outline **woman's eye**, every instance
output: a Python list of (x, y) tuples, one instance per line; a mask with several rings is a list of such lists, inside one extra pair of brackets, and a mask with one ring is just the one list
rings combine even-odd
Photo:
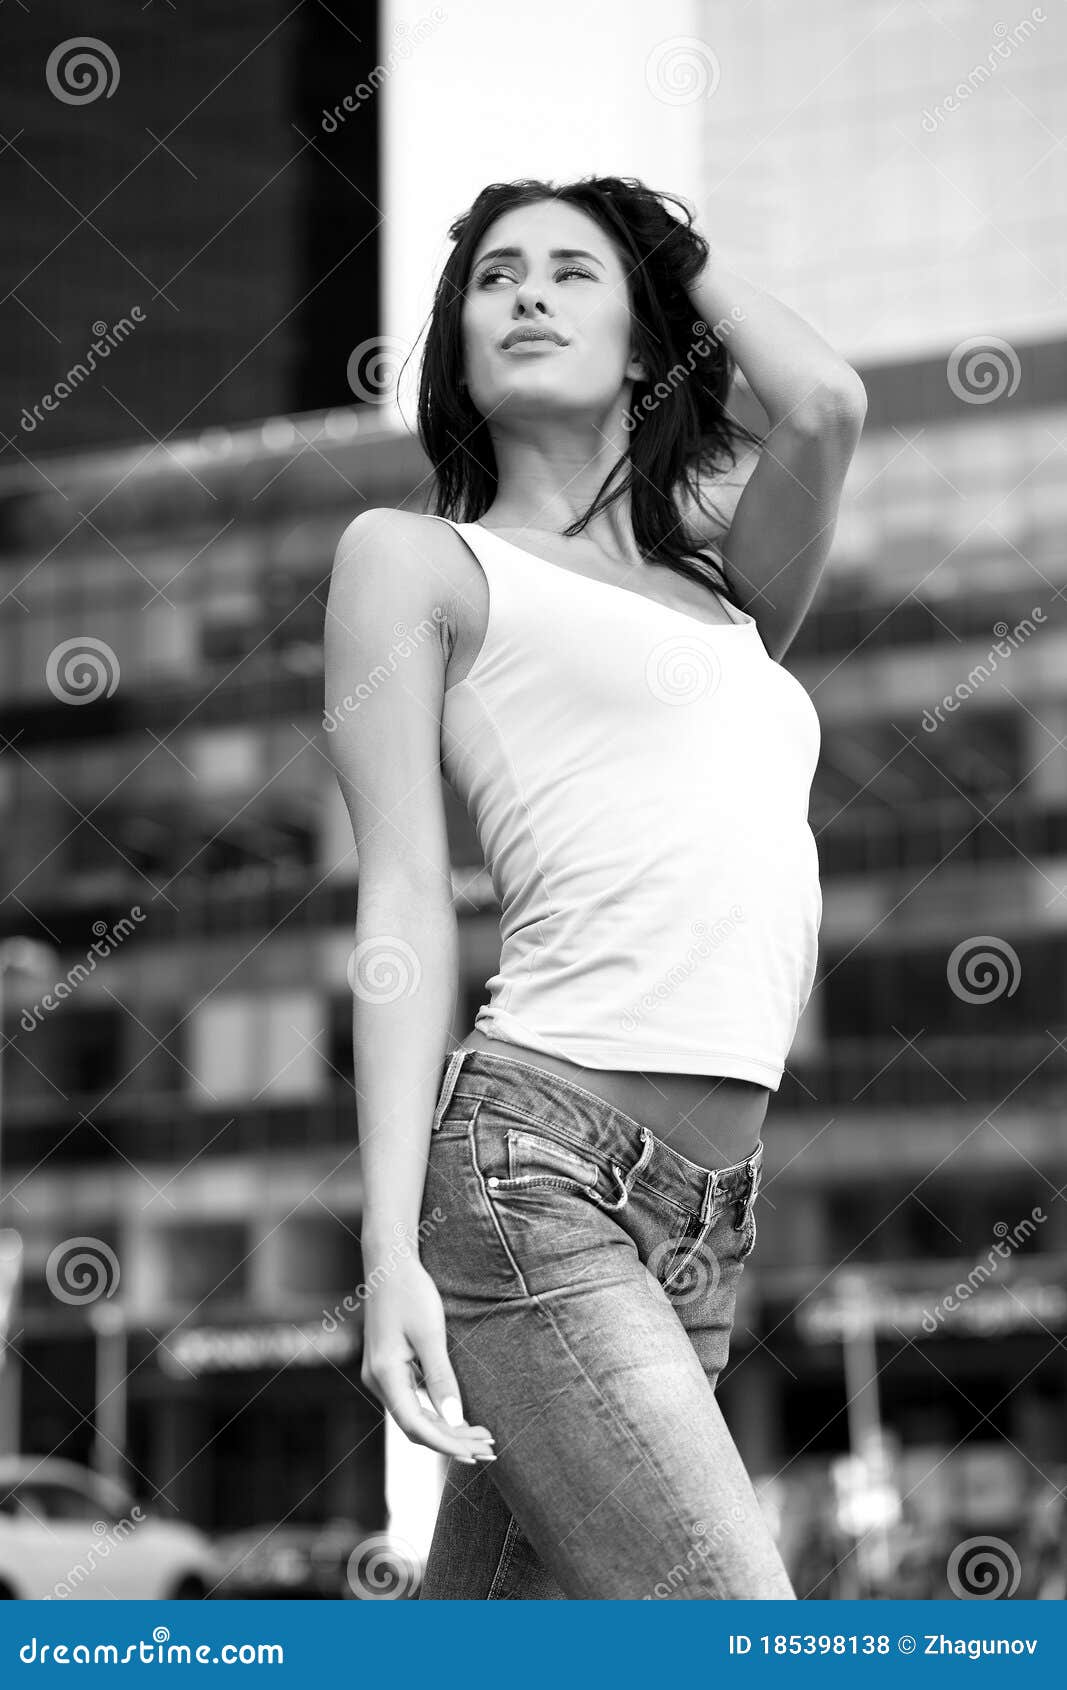
[[(489, 282), (499, 278), (514, 279), (511, 272), (497, 266), (481, 272), (477, 279), (477, 287), (483, 287)], [(571, 276), (576, 276), (588, 279), (595, 279), (589, 271), (577, 266), (568, 266), (556, 272), (555, 280)]]

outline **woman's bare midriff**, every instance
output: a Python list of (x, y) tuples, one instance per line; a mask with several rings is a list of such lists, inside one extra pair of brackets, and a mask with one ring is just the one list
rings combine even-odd
[(593, 1069), (522, 1046), (491, 1038), (474, 1028), (460, 1042), (468, 1048), (493, 1053), (545, 1069), (586, 1089), (650, 1129), (654, 1135), (696, 1164), (710, 1168), (727, 1166), (744, 1159), (757, 1145), (769, 1102), (769, 1088), (733, 1077)]

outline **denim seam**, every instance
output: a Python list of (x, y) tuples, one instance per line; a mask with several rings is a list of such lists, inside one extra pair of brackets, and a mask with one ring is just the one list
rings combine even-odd
[(485, 1176), (478, 1160), (473, 1120), (467, 1134), (471, 1166), (476, 1176), (484, 1208), (492, 1226), (497, 1235), (512, 1270), (521, 1288), (523, 1296), (529, 1300), (533, 1299), (533, 1295), (528, 1286), (504, 1234), (497, 1215), (489, 1195)]
[[(613, 1423), (635, 1450), (641, 1462), (647, 1463), (672, 1511), (677, 1511), (677, 1504), (670, 1487), (649, 1450), (643, 1450), (629, 1427), (617, 1417), (614, 1407), (587, 1372), (549, 1308), (542, 1298), (530, 1290), (485, 1187), (485, 1177), (479, 1165), (472, 1131), (469, 1137), (472, 1164), (477, 1176), (484, 1205), (510, 1265), (532, 1307), (546, 1320), (582, 1379), (592, 1390)], [(712, 1578), (718, 1589), (718, 1599), (728, 1600), (728, 1594), (717, 1571), (709, 1567)]]
[(487, 1600), (498, 1599), (497, 1592), (510, 1570), (518, 1540), (520, 1529), (513, 1513), (509, 1519), (499, 1559), (487, 1595)]

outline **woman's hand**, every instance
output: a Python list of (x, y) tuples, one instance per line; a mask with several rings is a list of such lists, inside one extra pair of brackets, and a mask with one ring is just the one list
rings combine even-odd
[[(444, 1309), (437, 1288), (421, 1263), (414, 1256), (388, 1267), (380, 1284), (366, 1297), (362, 1382), (378, 1397), (410, 1440), (471, 1464), (478, 1460), (493, 1460), (492, 1436), (485, 1427), (465, 1424), (458, 1385), (447, 1355)], [(416, 1389), (418, 1375), (437, 1413), (431, 1415), (420, 1403)]]

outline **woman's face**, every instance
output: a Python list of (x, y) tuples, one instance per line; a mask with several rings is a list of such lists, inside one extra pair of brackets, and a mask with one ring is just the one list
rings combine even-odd
[[(559, 201), (543, 201), (511, 209), (496, 219), (478, 242), (463, 303), (462, 326), (466, 379), (473, 405), (488, 419), (555, 413), (601, 420), (626, 397), (623, 385), (643, 375), (641, 363), (632, 356), (632, 327), (627, 279), (614, 245), (596, 221), (575, 207)], [(536, 331), (540, 338), (521, 338)]]

